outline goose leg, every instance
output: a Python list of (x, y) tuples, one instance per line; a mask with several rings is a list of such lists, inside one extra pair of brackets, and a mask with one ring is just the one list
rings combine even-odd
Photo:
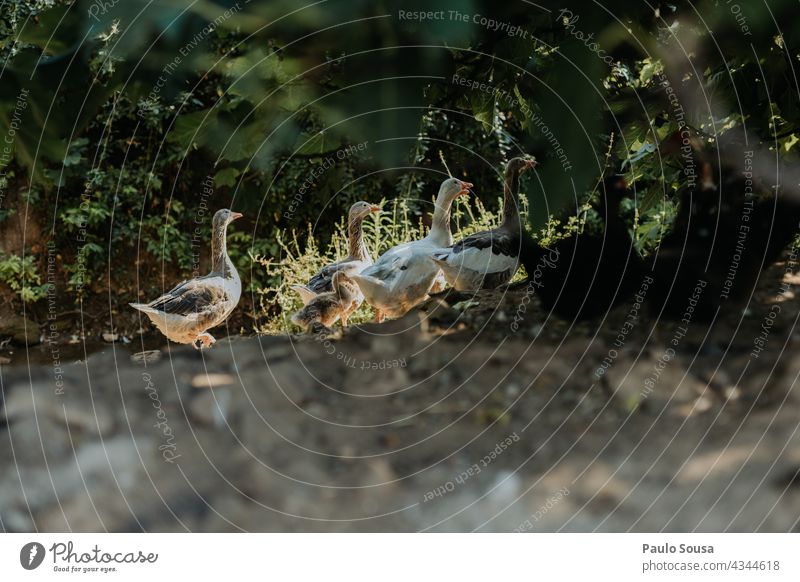
[(208, 332), (204, 332), (197, 336), (197, 340), (202, 341), (202, 348), (208, 348), (212, 346), (216, 341)]
[(347, 327), (347, 321), (349, 317), (358, 307), (358, 303), (352, 303), (349, 307), (343, 310), (341, 320), (342, 318), (342, 326), (343, 328)]

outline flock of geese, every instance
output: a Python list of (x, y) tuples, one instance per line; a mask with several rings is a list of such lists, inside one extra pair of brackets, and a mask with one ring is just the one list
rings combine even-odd
[[(570, 321), (598, 316), (642, 288), (642, 281), (650, 281), (647, 301), (655, 317), (685, 318), (687, 300), (701, 286), (703, 295), (694, 299), (693, 319), (715, 322), (721, 309), (745, 309), (764, 268), (777, 260), (795, 237), (800, 221), (800, 200), (771, 192), (769, 186), (747, 178), (732, 160), (741, 159), (728, 151), (718, 164), (700, 144), (693, 147), (693, 167), (699, 168), (700, 187), (681, 189), (679, 211), (648, 265), (634, 248), (628, 227), (620, 217), (619, 202), (632, 194), (622, 176), (614, 173), (601, 180), (602, 189), (596, 209), (604, 226), (602, 234), (582, 231), (540, 247), (524, 230), (518, 211), (519, 177), (537, 164), (531, 156), (510, 159), (505, 170), (502, 221), (496, 228), (472, 234), (454, 243), (450, 225), (451, 206), (457, 197), (467, 195), (473, 184), (450, 177), (440, 185), (428, 236), (392, 247), (373, 262), (364, 242), (362, 224), (366, 217), (382, 208), (361, 200), (349, 209), (347, 257), (320, 270), (304, 285), (291, 286), (305, 305), (290, 318), (296, 324), (312, 331), (318, 324), (329, 328), (339, 319), (345, 327), (349, 316), (365, 301), (374, 308), (377, 321), (400, 317), (449, 285), (458, 293), (495, 288), (508, 284), (522, 264), (543, 309)], [(225, 247), (227, 226), (242, 215), (223, 208), (214, 215), (211, 247), (212, 265), (210, 274), (185, 281), (150, 303), (130, 305), (148, 316), (163, 334), (175, 342), (208, 348), (216, 341), (207, 331), (224, 322), (239, 302), (242, 283)], [(742, 223), (749, 224), (744, 244)]]
[[(518, 210), (519, 179), (522, 173), (536, 165), (534, 158), (525, 156), (510, 160), (505, 171), (502, 223), (496, 228), (475, 233), (454, 243), (450, 225), (451, 207), (458, 197), (468, 195), (473, 184), (451, 177), (442, 182), (436, 198), (430, 231), (424, 238), (403, 243), (388, 250), (373, 262), (364, 242), (362, 223), (367, 216), (381, 210), (379, 206), (362, 201), (353, 204), (348, 215), (348, 257), (324, 267), (305, 284), (292, 286), (305, 305), (291, 317), (292, 322), (307, 329), (317, 324), (329, 327), (339, 320), (346, 326), (348, 317), (365, 301), (374, 308), (377, 321), (401, 317), (435, 293), (442, 291), (448, 284), (459, 291), (495, 288), (510, 282), (520, 266), (521, 236), (523, 230)], [(148, 304), (130, 303), (132, 307), (144, 313), (167, 338), (178, 343), (192, 344), (195, 348), (210, 347), (216, 341), (207, 331), (224, 322), (238, 303), (241, 295), (241, 280), (227, 252), (226, 241), (227, 226), (242, 215), (222, 208), (214, 215), (211, 245), (212, 267), (208, 275), (184, 281)]]
[(509, 161), (504, 180), (504, 202), (503, 221), (498, 228), (473, 234), (454, 244), (450, 223), (451, 206), (458, 197), (468, 195), (472, 184), (451, 177), (442, 183), (435, 201), (430, 231), (426, 237), (398, 245), (388, 250), (373, 263), (362, 242), (362, 221), (368, 213), (379, 211), (379, 207), (360, 201), (351, 207), (349, 215), (349, 255), (346, 259), (325, 267), (304, 286), (294, 286), (306, 305), (292, 316), (292, 322), (306, 329), (317, 323), (329, 327), (339, 319), (345, 327), (348, 316), (365, 301), (374, 308), (377, 321), (401, 317), (428, 298), (430, 294), (443, 291), (447, 283), (458, 290), (472, 290), (497, 287), (511, 280), (519, 267), (520, 237), (521, 226), (518, 210), (519, 176), (526, 170), (536, 165), (534, 159), (521, 157)]

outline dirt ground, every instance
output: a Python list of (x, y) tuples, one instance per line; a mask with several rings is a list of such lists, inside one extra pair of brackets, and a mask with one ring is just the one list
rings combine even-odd
[(724, 315), (713, 325), (661, 321), (634, 297), (599, 321), (572, 325), (545, 314), (527, 287), (466, 297), (452, 292), (395, 322), (366, 325), (330, 336), (228, 337), (204, 352), (148, 339), (160, 348), (140, 355), (141, 344), (108, 344), (84, 360), (66, 350), (55, 360), (59, 345), (42, 345), (30, 366), (19, 349), (0, 370), (3, 401), (0, 432), (0, 528), (6, 531), (661, 531), (800, 531), (800, 446), (797, 379), (800, 361), (794, 354), (798, 303), (794, 296), (800, 277), (788, 276), (783, 294), (781, 264), (764, 278), (748, 310)]

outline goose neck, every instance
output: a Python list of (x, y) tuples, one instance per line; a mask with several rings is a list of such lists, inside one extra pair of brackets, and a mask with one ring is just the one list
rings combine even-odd
[(229, 277), (232, 275), (233, 267), (227, 252), (226, 230), (227, 224), (216, 227), (212, 235), (211, 247), (212, 259), (212, 272), (221, 274), (224, 277)]
[(445, 246), (450, 246), (452, 243), (452, 236), (450, 223), (452, 204), (453, 200), (441, 196), (436, 199), (432, 222), (430, 236), (438, 245)]
[(504, 182), (503, 213), (501, 227), (512, 230), (520, 227), (520, 218), (518, 209), (519, 201), (519, 185), (520, 171), (517, 169), (510, 169), (506, 171)]
[(358, 260), (364, 260), (367, 258), (368, 254), (363, 238), (363, 217), (353, 217), (349, 219), (348, 228), (348, 251), (350, 256)]

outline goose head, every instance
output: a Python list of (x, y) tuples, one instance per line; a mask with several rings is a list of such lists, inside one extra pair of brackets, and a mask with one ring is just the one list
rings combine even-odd
[(460, 196), (467, 196), (473, 185), (472, 183), (462, 181), (455, 178), (450, 178), (442, 182), (437, 197), (437, 205), (441, 205), (443, 206), (451, 203)]
[(369, 214), (381, 211), (381, 207), (364, 201), (359, 201), (352, 205), (349, 211), (349, 218), (351, 221), (355, 219), (363, 219), (369, 215)]
[(509, 161), (506, 170), (509, 173), (521, 173), (533, 168), (536, 167), (537, 163), (535, 159), (531, 156), (524, 156), (522, 157), (516, 157)]
[(212, 223), (214, 230), (220, 230), (225, 228), (229, 224), (235, 220), (244, 216), (240, 213), (234, 212), (228, 209), (220, 209), (214, 215)]

